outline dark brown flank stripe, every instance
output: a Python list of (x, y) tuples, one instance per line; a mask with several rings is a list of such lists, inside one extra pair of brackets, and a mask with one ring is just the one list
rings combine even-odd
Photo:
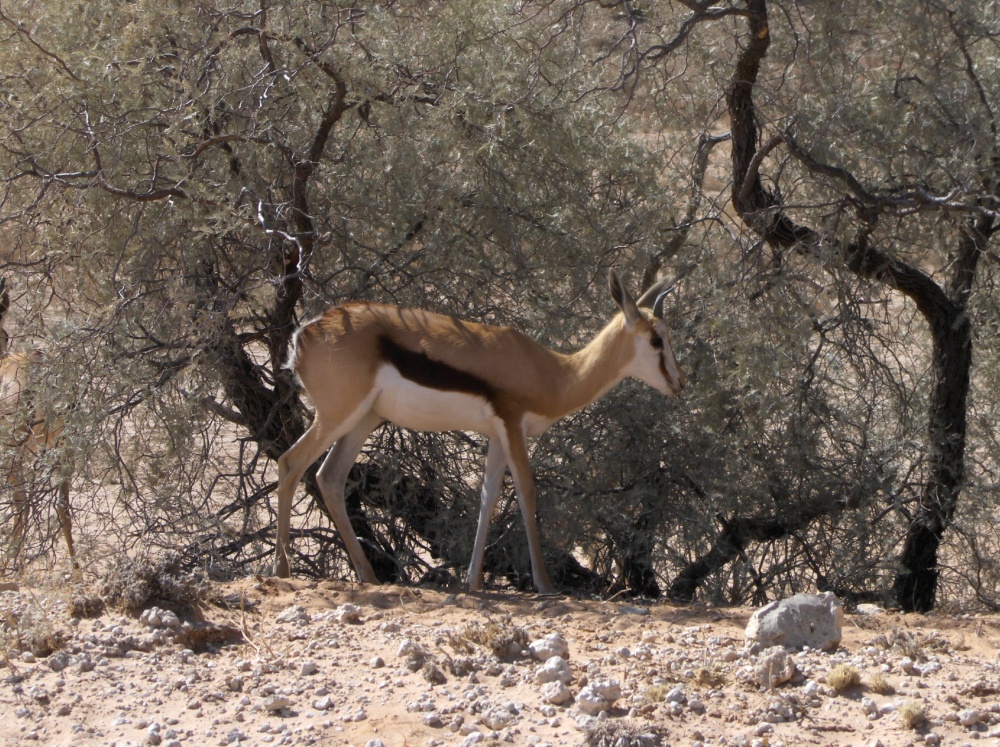
[(488, 383), (474, 375), (440, 361), (433, 360), (424, 353), (410, 350), (402, 346), (387, 336), (381, 334), (378, 338), (379, 353), (382, 359), (396, 368), (403, 377), (421, 386), (442, 391), (461, 392), (481, 397), (494, 405), (497, 400), (497, 391)]

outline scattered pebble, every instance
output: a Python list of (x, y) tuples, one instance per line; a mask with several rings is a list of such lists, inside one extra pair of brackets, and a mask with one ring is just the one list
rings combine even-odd
[[(235, 645), (192, 637), (193, 625), (170, 610), (152, 606), (134, 619), (110, 612), (99, 618), (68, 621), (56, 600), (11, 590), (0, 594), (0, 627), (8, 636), (0, 687), (12, 705), (9, 719), (0, 721), (0, 742), (168, 747), (260, 745), (391, 744), (389, 732), (399, 722), (414, 735), (411, 743), (435, 747), (488, 744), (552, 747), (580, 742), (573, 729), (619, 735), (601, 744), (655, 744), (682, 735), (685, 744), (776, 747), (810, 741), (810, 723), (850, 727), (859, 746), (899, 744), (901, 734), (916, 745), (970, 744), (1000, 739), (1000, 706), (991, 695), (1000, 689), (1000, 665), (989, 638), (979, 637), (973, 619), (963, 631), (935, 632), (929, 623), (905, 630), (886, 612), (865, 613), (866, 628), (848, 626), (848, 640), (833, 654), (810, 649), (794, 653), (745, 645), (737, 623), (708, 616), (678, 624), (669, 606), (631, 609), (575, 600), (569, 612), (553, 601), (523, 609), (492, 599), (479, 609), (466, 594), (433, 606), (434, 592), (424, 590), (420, 605), (371, 604), (363, 593), (338, 606), (312, 603), (309, 593), (287, 595), (278, 612), (247, 612), (240, 625), (246, 640)], [(59, 625), (60, 647), (46, 656), (18, 637), (30, 608), (48, 604), (43, 619)], [(886, 694), (867, 688), (840, 696), (825, 678), (839, 663), (858, 669), (866, 686), (878, 674), (890, 687)], [(915, 699), (926, 709), (925, 731), (903, 732), (900, 718), (882, 718)], [(452, 637), (470, 623), (491, 631), (518, 630), (523, 637), (497, 643)]]

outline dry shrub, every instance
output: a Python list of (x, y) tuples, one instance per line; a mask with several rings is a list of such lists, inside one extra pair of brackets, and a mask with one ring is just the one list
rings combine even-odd
[(895, 627), (890, 633), (877, 636), (871, 643), (916, 661), (921, 661), (926, 659), (924, 644), (926, 640), (922, 640), (910, 632)]
[(915, 729), (927, 719), (922, 702), (916, 701), (907, 701), (899, 706), (897, 713), (901, 721), (906, 728)]
[(656, 728), (648, 725), (642, 726), (628, 720), (609, 720), (607, 721), (597, 721), (593, 726), (588, 727), (585, 743), (588, 747), (655, 747), (662, 743), (661, 736)]
[(157, 605), (182, 610), (190, 609), (196, 606), (207, 593), (207, 585), (203, 578), (196, 574), (184, 571), (179, 560), (175, 555), (157, 559), (125, 557), (117, 560), (109, 570), (99, 588), (99, 595), (107, 606), (120, 610), (126, 614), (135, 615), (150, 606)]
[(67, 603), (67, 614), (73, 618), (93, 618), (98, 617), (105, 611), (105, 603), (98, 595), (80, 592), (76, 592)]
[(485, 648), (501, 659), (519, 657), (530, 641), (524, 629), (516, 626), (507, 621), (500, 622), (491, 620), (484, 623), (472, 622), (457, 630), (448, 632), (447, 642), (456, 652), (469, 654), (474, 650), (474, 646)]
[(708, 667), (701, 667), (696, 671), (694, 679), (695, 683), (704, 687), (717, 688), (721, 687), (726, 684), (727, 680), (725, 674), (718, 665), (712, 665)]
[(826, 682), (836, 693), (841, 694), (860, 686), (862, 682), (860, 672), (854, 667), (844, 664), (839, 664), (830, 671), (826, 677)]
[(672, 686), (671, 684), (665, 683), (658, 683), (647, 688), (644, 694), (645, 699), (652, 703), (660, 703), (664, 701)]
[(52, 622), (45, 614), (31, 611), (19, 617), (7, 612), (0, 626), (0, 645), (4, 652), (14, 649), (30, 652), (40, 658), (47, 657), (64, 646), (66, 642), (66, 635), (54, 626)]

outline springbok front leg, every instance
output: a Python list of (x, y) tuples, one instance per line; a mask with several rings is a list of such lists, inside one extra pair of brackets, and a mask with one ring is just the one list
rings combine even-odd
[(507, 464), (503, 446), (498, 436), (493, 436), (489, 441), (485, 466), (476, 536), (468, 573), (468, 586), (471, 591), (481, 591), (484, 579), (483, 568), (485, 552), (490, 524), (498, 502), (504, 474)]
[(525, 435), (520, 426), (506, 424), (500, 431), (500, 438), (504, 448), (521, 510), (527, 539), (534, 583), (539, 593), (545, 595), (554, 595), (560, 593), (551, 581), (545, 566), (536, 515), (536, 490), (529, 459)]

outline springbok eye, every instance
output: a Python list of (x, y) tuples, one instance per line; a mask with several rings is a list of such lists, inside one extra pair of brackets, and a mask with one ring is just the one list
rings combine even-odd
[(656, 349), (663, 349), (664, 345), (663, 339), (659, 335), (654, 335), (650, 340), (651, 346)]

